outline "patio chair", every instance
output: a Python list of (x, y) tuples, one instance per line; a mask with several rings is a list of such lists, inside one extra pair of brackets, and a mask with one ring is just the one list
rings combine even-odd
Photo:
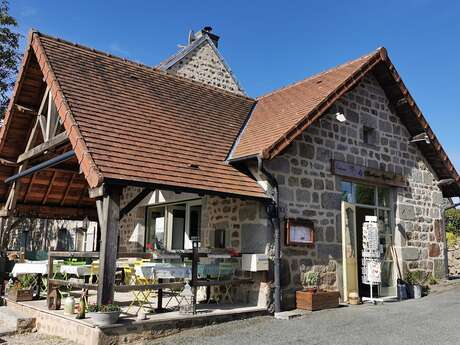
[(99, 267), (99, 263), (97, 262), (93, 262), (92, 261), (90, 270), (89, 283), (92, 284), (96, 284), (98, 283)]
[[(157, 292), (154, 290), (145, 290), (141, 291), (132, 291), (133, 300), (130, 304), (127, 309), (127, 314), (132, 308), (137, 307), (136, 315), (140, 309), (146, 305), (153, 310), (153, 305), (149, 298), (157, 297)], [(155, 284), (156, 280), (147, 278), (137, 274), (135, 268), (136, 266), (141, 264), (141, 261), (136, 261), (134, 267), (131, 266), (124, 268), (125, 274), (131, 277), (129, 285), (144, 285)]]
[(222, 281), (228, 282), (224, 285), (223, 284), (224, 290), (222, 294), (220, 286), (216, 287), (212, 293), (211, 299), (214, 299), (218, 304), (223, 300), (229, 300), (230, 303), (234, 303), (231, 294), (231, 287), (232, 289), (231, 279), (233, 278), (235, 269), (233, 263), (227, 262), (220, 262), (219, 265), (217, 280)]

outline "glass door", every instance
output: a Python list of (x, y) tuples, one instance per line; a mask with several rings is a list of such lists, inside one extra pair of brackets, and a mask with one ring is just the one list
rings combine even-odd
[(355, 207), (353, 204), (343, 201), (342, 204), (342, 244), (343, 266), (343, 300), (348, 302), (348, 297), (350, 292), (358, 293), (359, 288), (358, 281), (358, 262), (356, 234), (356, 219), (355, 221), (356, 213)]

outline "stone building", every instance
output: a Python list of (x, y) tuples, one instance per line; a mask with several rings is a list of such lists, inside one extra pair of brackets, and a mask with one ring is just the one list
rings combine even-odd
[[(363, 296), (369, 295), (369, 286), (361, 283), (362, 268), (363, 226), (367, 216), (376, 216), (378, 227), (378, 248), (381, 254), (381, 281), (376, 291), (383, 297), (396, 296), (396, 280), (410, 271), (419, 270), (439, 278), (444, 277), (446, 249), (442, 217), (444, 199), (460, 196), (460, 178), (394, 67), (384, 48), (255, 99), (246, 96), (217, 49), (218, 36), (206, 27), (197, 34), (190, 34), (188, 45), (155, 68), (134, 63), (35, 32), (31, 34), (29, 50), (37, 58), (32, 67), (25, 63), (25, 79), (35, 77), (48, 85), (52, 108), (63, 123), (61, 135), (67, 134), (66, 146), (71, 151), (76, 184), (71, 188), (76, 197), (63, 208), (62, 204), (36, 205), (44, 199), (36, 183), (67, 195), (46, 170), (21, 184), (17, 205), (8, 204), (8, 194), (15, 191), (8, 182), (23, 179), (15, 167), (5, 166), (1, 171), (0, 198), (6, 203), (2, 214), (29, 214), (45, 210), (49, 219), (58, 212), (66, 217), (95, 213), (95, 198), (113, 198), (121, 212), (112, 220), (117, 231), (116, 252), (150, 251), (173, 254), (191, 250), (194, 241), (207, 253), (230, 253), (229, 261), (236, 265), (235, 276), (252, 278), (251, 284), (233, 288), (234, 298), (277, 309), (295, 306), (295, 291), (302, 288), (302, 275), (308, 271), (318, 272), (320, 288), (340, 291), (345, 301), (351, 291)], [(16, 161), (25, 151), (11, 147), (12, 136), (20, 132), (26, 137), (31, 129), (14, 120), (23, 109), (21, 89), (17, 87), (0, 136), (0, 157), (5, 161)], [(265, 254), (269, 259), (269, 269), (253, 272), (242, 268), (242, 255)], [(107, 252), (107, 243), (101, 242), (101, 253), (113, 260), (117, 256)], [(27, 108), (35, 109), (43, 96), (39, 95)], [(19, 126), (14, 133), (10, 129), (13, 124)], [(98, 114), (97, 122), (91, 114)]]

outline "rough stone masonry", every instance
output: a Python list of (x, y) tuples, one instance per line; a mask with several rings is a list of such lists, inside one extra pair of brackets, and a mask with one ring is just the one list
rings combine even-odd
[[(341, 290), (342, 271), (337, 268), (342, 261), (341, 216), (341, 199), (340, 178), (331, 174), (331, 160), (333, 159), (404, 175), (407, 179), (408, 185), (407, 189), (399, 188), (394, 190), (395, 198), (395, 246), (405, 270), (421, 270), (432, 273), (437, 277), (444, 276), (444, 263), (443, 259), (444, 243), (441, 228), (441, 212), (442, 194), (437, 186), (435, 175), (416, 146), (408, 143), (411, 136), (396, 114), (390, 110), (386, 96), (374, 76), (370, 74), (354, 89), (346, 94), (334, 104), (329, 113), (342, 112), (348, 121), (340, 123), (332, 116), (325, 115), (319, 121), (304, 132), (301, 138), (295, 140), (284, 153), (266, 164), (268, 170), (275, 175), (279, 185), (282, 218), (306, 218), (314, 221), (316, 241), (314, 248), (282, 247), (282, 269), (283, 305), (294, 305), (294, 291), (300, 288), (300, 266), (322, 272), (322, 287)], [(376, 136), (374, 146), (363, 142), (363, 130), (364, 126), (375, 129)]]

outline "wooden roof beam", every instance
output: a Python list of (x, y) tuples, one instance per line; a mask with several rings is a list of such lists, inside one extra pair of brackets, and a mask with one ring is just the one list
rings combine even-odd
[(27, 160), (38, 156), (68, 141), (67, 133), (63, 132), (52, 138), (48, 141), (41, 144), (25, 152), (18, 157), (17, 162), (17, 163), (21, 163)]

